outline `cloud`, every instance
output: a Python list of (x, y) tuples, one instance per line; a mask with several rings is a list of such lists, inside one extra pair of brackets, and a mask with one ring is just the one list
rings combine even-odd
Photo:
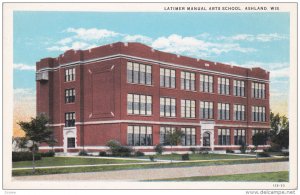
[(26, 96), (35, 96), (36, 90), (33, 88), (15, 88), (13, 91), (15, 97)]
[(65, 31), (70, 33), (74, 33), (76, 34), (75, 37), (82, 40), (97, 40), (116, 36), (121, 34), (112, 31), (105, 29), (100, 29), (92, 28), (88, 29), (82, 28), (69, 28)]
[(249, 68), (260, 67), (269, 71), (272, 71), (280, 69), (284, 69), (289, 67), (289, 63), (287, 62), (266, 62), (252, 61), (248, 61), (244, 63), (237, 63), (233, 61), (228, 61), (230, 62), (223, 62), (226, 64), (230, 64), (245, 67)]
[(58, 40), (58, 44), (63, 45), (65, 45), (72, 42), (74, 40), (70, 37), (68, 37), (63, 39), (59, 41)]
[(119, 33), (105, 29), (89, 28), (91, 29), (79, 28), (69, 28), (65, 30), (64, 29), (63, 33), (70, 33), (74, 34), (70, 36), (62, 39), (58, 41), (52, 46), (45, 48), (49, 51), (64, 51), (72, 49), (76, 50), (83, 49), (88, 49), (94, 47), (96, 47), (98, 42), (101, 41), (107, 41), (108, 39), (123, 35)]
[(20, 63), (16, 63), (18, 64), (13, 64), (13, 68), (17, 70), (22, 70), (35, 71), (36, 69), (36, 67), (34, 66), (24, 64)]
[(157, 38), (150, 37), (140, 34), (125, 34), (106, 29), (96, 28), (66, 28), (63, 32), (71, 35), (58, 41), (53, 45), (47, 48), (48, 51), (65, 51), (71, 49), (87, 49), (100, 44), (106, 44), (110, 42), (122, 41), (127, 42), (141, 42), (153, 47), (153, 48), (167, 52), (176, 53), (182, 55), (190, 55), (195, 57), (204, 58), (210, 57), (214, 55), (220, 55), (225, 53), (234, 52), (245, 53), (254, 52), (258, 51), (254, 48), (246, 47), (240, 45), (239, 41), (249, 41), (268, 42), (278, 40), (286, 39), (289, 37), (277, 33), (261, 34), (254, 35), (252, 34), (237, 34), (230, 36), (213, 36), (210, 34), (205, 32), (194, 36), (184, 36), (176, 34), (172, 34), (167, 36), (155, 37)]
[(152, 38), (146, 36), (140, 35), (127, 35), (122, 39), (126, 42), (136, 42), (138, 41), (144, 43), (150, 43), (152, 42)]
[(65, 51), (71, 49), (69, 46), (54, 46), (46, 48), (48, 51)]
[(290, 76), (289, 67), (285, 68), (284, 68), (273, 70), (271, 70), (270, 73), (271, 78), (279, 78), (288, 77)]
[(63, 51), (63, 52), (67, 50), (74, 49), (74, 50), (78, 50), (83, 49), (81, 50), (92, 48), (98, 46), (94, 44), (90, 44), (85, 42), (75, 41), (77, 42), (70, 43), (72, 44), (68, 46), (65, 45), (61, 45), (49, 47), (46, 49), (49, 51)]
[(231, 36), (223, 36), (217, 37), (218, 40), (235, 41), (247, 41), (251, 42), (255, 41), (260, 42), (266, 42), (282, 40), (288, 39), (289, 38), (285, 35), (283, 35), (276, 33), (271, 33), (269, 34), (259, 34), (255, 35), (249, 34), (239, 34)]
[(217, 43), (209, 42), (193, 37), (184, 37), (180, 35), (174, 34), (173, 34), (167, 37), (160, 37), (153, 41), (152, 46), (153, 47), (157, 49), (163, 50), (163, 51), (181, 54), (189, 54), (194, 55), (200, 57), (199, 53), (216, 54), (220, 54), (229, 52), (234, 51), (242, 52), (243, 53), (249, 52), (253, 52), (256, 50), (252, 48), (244, 48), (239, 45), (240, 44), (234, 43), (228, 43), (230, 44), (222, 43)]

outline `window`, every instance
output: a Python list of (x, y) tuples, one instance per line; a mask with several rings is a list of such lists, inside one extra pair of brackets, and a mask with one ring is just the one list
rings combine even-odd
[(218, 129), (218, 144), (221, 145), (230, 145), (230, 130), (228, 129)]
[(252, 131), (252, 135), (255, 135), (257, 133), (265, 133), (265, 130), (259, 129), (253, 129)]
[(130, 83), (140, 84), (151, 85), (152, 83), (152, 68), (150, 65), (146, 65), (137, 63), (127, 62), (127, 82)]
[(181, 100), (181, 117), (186, 118), (195, 118), (195, 100)]
[(200, 101), (200, 118), (203, 119), (213, 119), (213, 102), (208, 102)]
[(257, 106), (252, 106), (252, 120), (256, 122), (265, 122), (266, 120), (266, 111), (265, 107)]
[(235, 145), (239, 145), (246, 144), (246, 139), (245, 130), (241, 129), (235, 129), (234, 132), (234, 143)]
[(75, 138), (67, 138), (67, 148), (75, 148)]
[(128, 126), (127, 129), (127, 142), (129, 146), (151, 146), (152, 144), (152, 127), (150, 126)]
[(252, 82), (252, 96), (253, 98), (264, 99), (265, 97), (265, 84), (262, 83)]
[(218, 78), (218, 93), (221, 94), (228, 95), (230, 94), (230, 90), (229, 79), (227, 78)]
[(175, 88), (176, 84), (176, 74), (175, 70), (168, 69), (162, 68), (160, 68), (160, 86), (163, 87), (171, 88)]
[(245, 106), (243, 105), (234, 105), (234, 120), (244, 121), (245, 119)]
[(225, 103), (218, 103), (218, 119), (221, 120), (230, 120), (230, 111), (229, 104)]
[(244, 81), (234, 80), (233, 81), (233, 86), (234, 84), (233, 91), (233, 95), (236, 96), (240, 96), (244, 97), (245, 95), (245, 83)]
[(181, 140), (181, 144), (184, 146), (196, 145), (195, 140), (196, 142), (196, 137), (195, 128), (181, 128), (181, 132), (182, 131), (184, 136), (183, 136)]
[(65, 127), (74, 127), (75, 125), (75, 112), (69, 112), (65, 113)]
[(168, 133), (172, 133), (175, 132), (175, 127), (160, 127), (160, 144), (166, 145), (170, 145), (170, 143), (168, 143), (167, 136)]
[(206, 92), (213, 93), (213, 76), (206, 75), (200, 74), (200, 92)]
[(195, 73), (187, 72), (182, 71), (181, 74), (181, 89), (187, 90), (191, 90), (194, 91), (195, 89)]
[(163, 117), (176, 117), (176, 99), (174, 98), (161, 97), (160, 100), (160, 116)]
[(144, 95), (132, 94), (128, 94), (127, 97), (127, 113), (129, 114), (146, 115), (152, 115), (152, 96)]
[(71, 103), (75, 102), (75, 89), (66, 89), (65, 92), (65, 103)]
[(65, 69), (65, 82), (74, 81), (75, 79), (75, 68), (71, 68), (69, 69)]

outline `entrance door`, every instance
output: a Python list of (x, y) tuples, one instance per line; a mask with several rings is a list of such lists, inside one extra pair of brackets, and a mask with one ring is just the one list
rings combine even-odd
[(203, 134), (203, 146), (210, 146), (210, 133), (206, 132), (204, 133)]

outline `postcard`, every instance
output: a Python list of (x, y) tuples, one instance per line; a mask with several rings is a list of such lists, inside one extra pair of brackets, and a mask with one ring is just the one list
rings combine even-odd
[(137, 3), (3, 3), (3, 188), (7, 193), (20, 189), (148, 189), (247, 190), (247, 193), (262, 194), (280, 190), (284, 193), (294, 193), (297, 188), (297, 142), (297, 3), (260, 3)]

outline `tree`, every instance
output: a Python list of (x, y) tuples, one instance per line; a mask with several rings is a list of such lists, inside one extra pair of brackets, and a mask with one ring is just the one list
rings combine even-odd
[(277, 144), (278, 146), (279, 144), (280, 149), (287, 148), (289, 148), (289, 129), (284, 129), (282, 130), (272, 139), (273, 143)]
[(20, 152), (24, 151), (25, 148), (27, 148), (28, 140), (24, 137), (13, 137), (13, 143), (14, 147), (13, 150), (16, 151), (22, 151)]
[(252, 140), (253, 144), (255, 146), (256, 154), (256, 158), (257, 156), (257, 151), (258, 145), (265, 145), (268, 139), (268, 133), (266, 132), (263, 133), (259, 132), (257, 133), (252, 136)]
[(171, 151), (173, 151), (172, 147), (174, 146), (172, 145), (177, 145), (181, 143), (181, 139), (184, 135), (184, 134), (181, 130), (177, 129), (173, 130), (175, 131), (167, 131), (166, 138), (166, 142), (171, 145)]
[(279, 145), (280, 149), (289, 147), (289, 122), (288, 118), (284, 115), (281, 116), (278, 112), (276, 115), (275, 115), (272, 111), (270, 115), (271, 125), (271, 130), (270, 132), (271, 142), (277, 145)]
[(29, 144), (27, 144), (32, 153), (33, 161), (32, 159), (33, 173), (35, 173), (35, 153), (36, 151), (37, 153), (39, 144), (44, 143), (48, 143), (46, 144), (53, 142), (53, 130), (47, 126), (48, 122), (48, 118), (44, 115), (42, 114), (40, 115), (39, 115), (35, 118), (30, 118), (32, 119), (28, 122), (23, 122), (25, 121), (18, 122), (21, 128), (25, 133), (25, 138)]

